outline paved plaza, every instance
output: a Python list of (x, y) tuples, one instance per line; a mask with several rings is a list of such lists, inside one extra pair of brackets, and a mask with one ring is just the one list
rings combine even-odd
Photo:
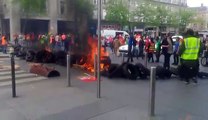
[[(148, 116), (149, 90), (149, 80), (138, 80), (134, 81), (120, 78), (114, 79), (109, 79), (102, 76), (101, 99), (96, 98), (97, 83), (94, 81), (88, 82), (79, 80), (81, 76), (85, 76), (86, 71), (81, 70), (76, 68), (72, 68), (71, 73), (72, 87), (67, 87), (66, 72), (66, 68), (58, 65), (48, 65), (53, 66), (61, 73), (61, 77), (51, 78), (38, 81), (34, 81), (26, 83), (17, 84), (17, 98), (12, 98), (12, 90), (10, 85), (0, 87), (0, 119), (3, 120), (150, 120)], [(189, 84), (191, 85), (186, 85), (176, 77), (174, 76), (168, 80), (157, 80), (156, 87), (156, 102), (155, 117), (151, 119), (152, 120), (207, 120), (208, 118), (207, 110), (208, 106), (207, 102), (208, 100), (208, 79), (199, 79), (199, 84), (197, 85)], [(28, 71), (30, 66), (23, 60), (16, 59), (16, 64), (19, 64), (21, 70)], [(115, 63), (121, 63), (122, 59), (113, 56), (111, 60)], [(9, 65), (9, 60), (1, 59), (0, 64)], [(143, 59), (135, 59), (135, 63), (138, 62), (144, 63)], [(159, 65), (156, 63), (150, 63), (147, 67)], [(207, 71), (207, 68), (201, 67), (201, 71)]]

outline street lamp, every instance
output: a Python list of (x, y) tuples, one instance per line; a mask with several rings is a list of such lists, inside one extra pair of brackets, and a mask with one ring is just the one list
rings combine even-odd
[(97, 29), (98, 33), (97, 31), (98, 35), (98, 49), (97, 64), (97, 98), (101, 98), (101, 94), (100, 96), (101, 90), (101, 83), (100, 68), (100, 64), (101, 50), (101, 4), (102, 4), (101, 0), (98, 0), (98, 7), (97, 5), (98, 11), (98, 25)]

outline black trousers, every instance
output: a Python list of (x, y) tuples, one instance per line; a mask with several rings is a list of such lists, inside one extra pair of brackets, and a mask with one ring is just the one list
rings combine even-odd
[(187, 61), (181, 60), (181, 66), (178, 68), (179, 72), (179, 76), (187, 81), (189, 81), (189, 79), (197, 76), (198, 75), (199, 67), (199, 61), (198, 60), (192, 61)]
[(133, 54), (131, 49), (129, 49), (128, 52), (128, 57), (127, 62), (129, 62), (130, 58), (132, 63), (133, 61)]
[(159, 62), (160, 55), (160, 51), (156, 51), (156, 55), (155, 53), (156, 57), (156, 62)]
[(174, 62), (177, 66), (179, 62), (179, 57), (177, 53), (175, 51), (174, 53), (174, 57), (173, 55), (174, 61)]
[(170, 60), (171, 54), (167, 53), (164, 53), (164, 63), (163, 67), (166, 69), (169, 69), (170, 67)]
[(153, 63), (154, 62), (153, 53), (149, 52), (151, 53), (148, 53), (148, 61), (149, 63), (151, 59)]

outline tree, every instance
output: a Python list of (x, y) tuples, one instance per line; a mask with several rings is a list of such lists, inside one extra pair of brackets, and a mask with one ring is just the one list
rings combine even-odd
[(25, 14), (36, 13), (42, 13), (46, 12), (45, 9), (46, 11), (45, 7), (46, 9), (46, 0), (13, 0), (14, 5), (15, 4), (19, 4), (21, 9), (22, 9), (22, 12), (23, 10)]
[[(83, 50), (83, 52), (85, 47), (84, 47), (87, 43), (87, 39), (86, 41), (88, 30), (88, 21), (92, 19), (94, 7), (92, 3), (88, 0), (67, 0), (67, 4), (69, 9), (68, 8), (68, 13), (69, 13), (73, 14), (74, 20), (74, 30), (76, 37), (77, 40), (75, 42), (80, 46), (74, 51)], [(74, 12), (71, 12), (72, 11)]]
[(180, 9), (178, 13), (179, 17), (178, 21), (179, 19), (179, 31), (184, 31), (188, 24), (189, 24), (194, 21), (194, 18), (195, 14), (192, 10), (184, 9)]
[[(13, 4), (17, 5), (18, 4), (20, 8), (20, 9), (24, 14), (26, 18), (30, 16), (30, 15), (37, 14), (35, 15), (40, 14), (45, 14), (46, 12), (46, 0), (13, 0), (12, 3)], [(25, 32), (28, 20), (26, 19), (25, 18), (25, 22), (23, 26), (23, 33)]]
[(127, 4), (125, 4), (120, 0), (111, 0), (113, 1), (109, 1), (109, 2), (106, 9), (106, 20), (113, 22), (118, 23), (122, 26), (127, 25), (129, 21), (129, 10), (126, 5)]

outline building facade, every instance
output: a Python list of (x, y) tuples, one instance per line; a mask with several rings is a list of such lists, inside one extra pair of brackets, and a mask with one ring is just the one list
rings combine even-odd
[(21, 9), (19, 4), (17, 3), (12, 2), (9, 0), (1, 0), (2, 11), (3, 11), (1, 16), (1, 26), (2, 34), (7, 34), (12, 40), (12, 36), (15, 34), (35, 33), (36, 34), (54, 33), (55, 34), (64, 32), (69, 31), (72, 29), (69, 24), (73, 24), (70, 22), (74, 21), (73, 18), (73, 10), (69, 7), (71, 6), (67, 6), (67, 0), (46, 0), (45, 4), (44, 13), (27, 13), (23, 10)]
[[(187, 7), (187, 0), (153, 0), (151, 4), (154, 6), (154, 4), (158, 5), (162, 5), (166, 7), (168, 9), (172, 11), (179, 11), (181, 9), (186, 9)], [(138, 7), (142, 4), (143, 4), (144, 1), (147, 1), (145, 0), (120, 0), (122, 1), (126, 4), (129, 9), (130, 12), (132, 12), (136, 9), (140, 9)], [(101, 15), (103, 20), (105, 20), (106, 10), (106, 5), (107, 5), (109, 0), (104, 0), (102, 1), (103, 5), (102, 3)], [(97, 19), (97, 1), (99, 0), (91, 0), (91, 1), (95, 6), (94, 15), (94, 19)], [(138, 19), (141, 19), (136, 16), (132, 17), (134, 18), (129, 18), (131, 22), (135, 22), (140, 23)], [(163, 32), (174, 31), (179, 31), (172, 28), (163, 28), (161, 29)], [(141, 25), (142, 23), (140, 25), (136, 26), (134, 26), (134, 29), (144, 29), (144, 25)]]
[(207, 6), (203, 6), (203, 4), (199, 7), (192, 7), (191, 10), (192, 8), (195, 12), (196, 10), (197, 16), (194, 17), (199, 20), (197, 23), (190, 24), (189, 28), (190, 26), (192, 28), (196, 31), (208, 31), (208, 7)]

